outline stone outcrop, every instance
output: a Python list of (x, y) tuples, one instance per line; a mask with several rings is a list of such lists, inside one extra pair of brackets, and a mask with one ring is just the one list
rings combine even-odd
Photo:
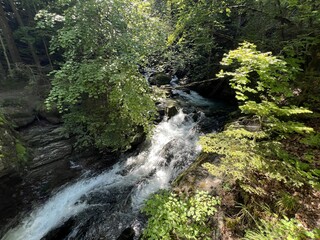
[(31, 150), (33, 156), (29, 168), (33, 169), (65, 158), (71, 155), (72, 151), (72, 143), (66, 134), (65, 135), (62, 126), (56, 126), (42, 121), (20, 132), (24, 141), (26, 142)]
[(15, 171), (18, 166), (23, 164), (23, 163), (27, 158), (27, 150), (17, 137), (17, 134), (10, 125), (10, 123), (0, 114), (0, 178), (9, 174)]
[(16, 129), (27, 126), (36, 120), (44, 119), (51, 123), (56, 124), (61, 123), (61, 117), (56, 109), (48, 110), (45, 107), (43, 102), (44, 100), (39, 96), (26, 87), (22, 88), (16, 89), (11, 89), (4, 91), (0, 92), (0, 108), (2, 112), (13, 124)]
[(151, 76), (150, 75), (149, 81), (151, 85), (155, 85), (159, 86), (169, 84), (171, 80), (171, 77), (165, 73), (156, 73)]

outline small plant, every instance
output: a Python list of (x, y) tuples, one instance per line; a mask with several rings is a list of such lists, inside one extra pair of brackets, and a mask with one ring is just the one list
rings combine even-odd
[(18, 160), (20, 164), (21, 164), (25, 163), (28, 159), (28, 152), (26, 148), (21, 142), (17, 140), (15, 144), (16, 151)]
[(276, 205), (280, 212), (288, 213), (292, 213), (296, 208), (298, 204), (298, 202), (296, 198), (285, 192), (281, 194), (280, 198), (277, 202)]
[(208, 223), (217, 210), (216, 206), (220, 203), (219, 200), (211, 196), (206, 191), (199, 191), (193, 196), (189, 197), (181, 196), (165, 191), (161, 193), (153, 195), (151, 199), (146, 202), (146, 205), (143, 210), (149, 217), (148, 224), (143, 234), (143, 239), (200, 239), (211, 239), (210, 235), (211, 231)]
[(315, 134), (310, 134), (301, 140), (301, 144), (302, 143), (309, 146), (317, 148), (320, 148), (320, 133), (313, 133)]
[(250, 230), (246, 232), (244, 240), (269, 240), (273, 239), (286, 240), (298, 240), (315, 239), (319, 239), (320, 235), (319, 234), (319, 230), (307, 231), (298, 220), (293, 219), (289, 219), (285, 217), (284, 219), (273, 218), (267, 221), (265, 220), (261, 220), (261, 224), (258, 226), (258, 230), (254, 231)]

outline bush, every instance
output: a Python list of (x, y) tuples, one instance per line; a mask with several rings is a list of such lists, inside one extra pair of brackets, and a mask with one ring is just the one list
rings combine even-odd
[(202, 239), (211, 239), (210, 234), (210, 218), (214, 215), (217, 210), (215, 206), (219, 204), (219, 200), (211, 196), (207, 192), (201, 191), (197, 192), (194, 196), (188, 197), (178, 195), (165, 191), (161, 193), (153, 195), (153, 197), (147, 201), (143, 211), (149, 216), (147, 228), (144, 230), (143, 237), (145, 239)]

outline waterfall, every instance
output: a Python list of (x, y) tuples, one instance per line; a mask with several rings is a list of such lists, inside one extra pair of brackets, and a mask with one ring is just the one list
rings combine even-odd
[[(117, 238), (112, 231), (121, 231), (133, 221), (144, 200), (160, 189), (168, 188), (172, 180), (184, 169), (191, 164), (200, 152), (200, 148), (197, 144), (198, 138), (200, 134), (197, 128), (197, 124), (190, 115), (184, 114), (181, 109), (178, 114), (169, 120), (166, 119), (156, 126), (148, 148), (136, 155), (120, 161), (107, 171), (95, 176), (85, 177), (61, 189), (52, 196), (41, 206), (37, 207), (21, 220), (20, 224), (6, 233), (2, 240), (38, 240), (43, 238), (51, 231), (62, 225), (71, 218), (75, 219), (74, 226), (64, 239), (100, 239), (98, 234), (103, 234), (108, 240)], [(81, 233), (80, 227), (93, 222), (90, 228), (91, 233)], [(100, 219), (98, 222), (94, 222), (98, 214)], [(192, 96), (193, 100), (198, 96)], [(119, 222), (119, 218), (124, 220)]]

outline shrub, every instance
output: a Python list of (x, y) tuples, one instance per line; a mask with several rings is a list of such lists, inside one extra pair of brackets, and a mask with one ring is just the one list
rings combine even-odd
[(215, 206), (219, 204), (219, 200), (211, 196), (207, 192), (201, 191), (197, 192), (195, 195), (190, 197), (182, 196), (165, 191), (161, 193), (153, 195), (153, 197), (147, 201), (143, 211), (149, 216), (147, 228), (144, 230), (143, 237), (145, 239), (211, 239), (210, 234), (211, 231), (208, 223), (217, 210)]

